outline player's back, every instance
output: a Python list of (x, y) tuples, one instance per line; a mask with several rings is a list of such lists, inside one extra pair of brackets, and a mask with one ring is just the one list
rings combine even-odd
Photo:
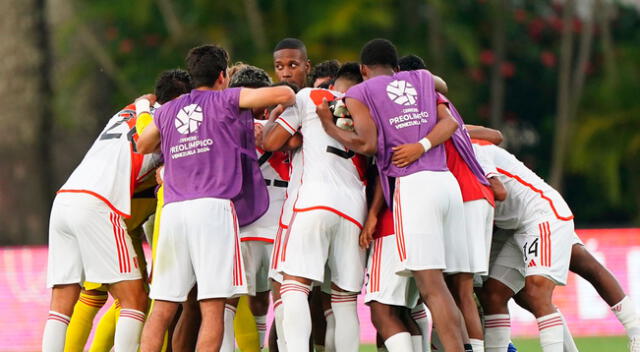
[(320, 120), (316, 113), (316, 105), (322, 102), (323, 97), (331, 100), (340, 97), (340, 93), (319, 89), (312, 89), (308, 88), (300, 91), (297, 96), (297, 108), (300, 120), (300, 132), (303, 137), (303, 142), (300, 157), (300, 163), (296, 163), (293, 168), (302, 167), (299, 191), (294, 207), (298, 209), (305, 209), (315, 207), (327, 207), (352, 217), (361, 223), (366, 211), (365, 186), (363, 175), (364, 162), (362, 157), (350, 151), (324, 131)]
[(542, 217), (554, 217), (560, 220), (571, 220), (573, 215), (570, 209), (560, 194), (513, 155), (504, 149), (492, 144), (488, 144), (478, 147), (479, 152), (487, 154), (493, 163), (501, 181), (507, 190), (507, 199), (496, 203), (495, 220), (497, 227), (508, 229), (514, 229), (522, 226), (526, 226)]
[(160, 158), (159, 154), (142, 155), (135, 152), (135, 142), (137, 135), (135, 126), (136, 122), (135, 107), (132, 103), (110, 118), (108, 122), (83, 159), (70, 176), (59, 192), (79, 192), (91, 194), (106, 202), (112, 209), (124, 216), (130, 216), (130, 200), (136, 182), (142, 178), (160, 163)]

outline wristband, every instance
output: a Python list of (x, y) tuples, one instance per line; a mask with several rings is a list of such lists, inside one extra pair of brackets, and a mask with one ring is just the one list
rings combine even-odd
[(425, 137), (418, 142), (418, 143), (422, 145), (424, 149), (424, 152), (427, 152), (430, 148), (431, 150), (432, 145), (430, 141)]

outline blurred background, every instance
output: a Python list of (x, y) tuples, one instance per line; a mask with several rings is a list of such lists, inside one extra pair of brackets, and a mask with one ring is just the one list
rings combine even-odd
[(412, 53), (422, 56), (430, 69), (447, 80), (451, 98), (468, 122), (501, 129), (506, 137), (505, 146), (562, 192), (575, 213), (578, 227), (628, 226), (640, 223), (640, 0), (603, 0), (541, 1), (507, 0), (366, 0), (337, 1), (251, 0), (227, 1), (187, 0), (3, 0), (0, 5), (0, 78), (0, 209), (0, 245), (46, 244), (48, 214), (55, 191), (62, 185), (111, 115), (138, 96), (153, 89), (154, 79), (161, 70), (182, 66), (186, 51), (194, 45), (216, 42), (228, 49), (233, 61), (244, 61), (273, 72), (271, 51), (282, 37), (295, 36), (306, 42), (312, 64), (335, 58), (341, 61), (357, 60), (362, 43), (377, 36), (392, 39), (402, 55)]
[[(575, 214), (577, 228), (638, 227), (640, 221), (640, 0), (427, 0), (325, 0), (321, 1), (263, 0), (212, 1), (208, 0), (1, 0), (0, 9), (0, 246), (46, 245), (49, 209), (56, 191), (71, 173), (111, 115), (140, 95), (152, 91), (155, 78), (161, 70), (181, 67), (188, 48), (205, 43), (218, 43), (227, 48), (233, 60), (253, 64), (273, 72), (271, 49), (283, 37), (298, 37), (306, 43), (313, 65), (327, 59), (357, 60), (363, 43), (378, 36), (393, 40), (402, 55), (413, 53), (422, 56), (430, 70), (447, 80), (451, 98), (467, 122), (501, 129), (506, 139), (504, 146), (562, 192)], [(47, 257), (43, 247), (0, 247), (0, 272), (13, 273), (0, 281), (0, 291), (9, 290), (6, 297), (17, 297), (26, 304), (47, 295), (45, 288), (24, 283), (42, 280)], [(625, 252), (601, 252), (620, 259), (619, 275), (640, 294), (640, 235), (634, 230), (618, 241), (619, 230), (589, 232), (592, 249), (606, 244)], [(568, 303), (581, 295), (577, 291), (567, 291)], [(584, 318), (577, 307), (575, 317)], [(583, 306), (594, 307), (587, 299)]]

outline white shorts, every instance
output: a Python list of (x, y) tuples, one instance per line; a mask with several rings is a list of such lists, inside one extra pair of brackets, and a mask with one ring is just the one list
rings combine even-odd
[(325, 281), (325, 265), (330, 269), (332, 282), (345, 291), (360, 292), (363, 284), (365, 268), (365, 252), (359, 245), (360, 227), (332, 211), (320, 209), (301, 212), (294, 212), (285, 237), (281, 255), (281, 261), (279, 271), (294, 276), (306, 278), (320, 283)]
[(515, 293), (519, 292), (524, 286), (525, 277), (535, 275), (545, 276), (551, 280), (557, 285), (565, 285), (567, 278), (574, 236), (574, 226), (573, 221), (562, 221), (555, 219), (538, 221), (537, 226), (515, 231), (515, 235), (507, 240), (491, 268), (489, 276), (501, 282), (507, 286)]
[(278, 283), (282, 284), (283, 280), (283, 276), (279, 270), (280, 265), (281, 261), (280, 260), (283, 247), (284, 235), (288, 227), (280, 225), (276, 234), (272, 250), (270, 261), (270, 265), (269, 269), (268, 278)]
[(242, 255), (246, 274), (248, 294), (253, 297), (258, 293), (268, 291), (270, 290), (269, 275), (270, 262), (273, 244), (265, 241), (242, 241), (241, 244)]
[(393, 207), (395, 230), (401, 263), (397, 274), (409, 276), (411, 271), (442, 269), (449, 273), (464, 272), (470, 272), (462, 198), (458, 183), (450, 172), (421, 171), (410, 175), (396, 178), (396, 184)]
[(47, 285), (50, 289), (53, 285), (74, 284), (79, 284), (85, 281), (108, 284), (126, 280), (133, 280), (142, 278), (138, 265), (138, 259), (125, 225), (121, 217), (115, 213), (102, 201), (91, 195), (83, 193), (60, 193), (55, 198), (50, 216)]
[(286, 190), (286, 188), (276, 187), (268, 187), (269, 193), (269, 206), (266, 212), (262, 216), (252, 223), (240, 228), (240, 236), (242, 241), (255, 239), (256, 240), (269, 240), (273, 241), (278, 229), (279, 221), (284, 201)]
[(465, 221), (470, 265), (470, 272), (479, 275), (488, 275), (489, 258), (493, 225), (494, 208), (489, 202), (483, 199), (464, 202), (464, 217)]
[(412, 277), (402, 276), (396, 274), (397, 268), (401, 265), (400, 258), (398, 254), (396, 240), (394, 235), (390, 235), (375, 239), (372, 243), (367, 266), (365, 303), (375, 301), (383, 304), (413, 308), (417, 305), (418, 300), (420, 297), (415, 281)]
[(197, 282), (198, 288), (198, 300), (214, 298), (230, 298), (247, 293), (247, 286), (235, 212), (231, 201), (213, 198), (201, 198), (166, 204), (163, 209), (150, 295), (151, 299), (179, 302), (185, 302), (189, 292)]

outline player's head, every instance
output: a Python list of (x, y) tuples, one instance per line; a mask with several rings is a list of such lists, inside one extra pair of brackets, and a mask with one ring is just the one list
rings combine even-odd
[(400, 58), (398, 63), (400, 71), (411, 71), (415, 70), (426, 69), (426, 65), (422, 58), (414, 54), (410, 54)]
[(363, 81), (363, 78), (360, 71), (360, 65), (355, 62), (347, 62), (341, 66), (337, 73), (332, 89), (344, 93), (351, 87)]
[(306, 80), (311, 68), (311, 64), (308, 58), (306, 48), (303, 42), (298, 39), (292, 38), (285, 38), (276, 45), (273, 52), (274, 66), (275, 71), (278, 81), (283, 81), (293, 83), (300, 87), (306, 86)]
[(242, 62), (243, 61), (239, 61), (228, 67), (227, 72), (227, 74), (229, 78), (230, 81), (235, 74), (235, 73), (244, 68), (248, 66), (250, 66), (249, 65)]
[(340, 67), (340, 62), (337, 60), (329, 60), (320, 63), (314, 66), (311, 73), (309, 81), (314, 88), (328, 88), (329, 86), (335, 78), (338, 71)]
[(192, 48), (185, 59), (188, 72), (191, 76), (194, 87), (198, 88), (202, 87), (220, 89), (226, 88), (228, 81), (227, 73), (228, 57), (226, 50), (219, 46), (210, 44)]
[(272, 81), (268, 74), (262, 69), (254, 66), (248, 65), (247, 65), (234, 73), (230, 78), (229, 87), (235, 87), (258, 88), (267, 87), (271, 85)]
[(190, 75), (185, 70), (179, 69), (165, 70), (160, 74), (156, 81), (154, 93), (159, 104), (163, 104), (181, 95), (189, 92), (193, 88)]
[(381, 74), (392, 74), (393, 72), (398, 70), (398, 57), (397, 50), (393, 43), (388, 40), (378, 38), (367, 42), (363, 47), (360, 54), (362, 76), (365, 80)]

